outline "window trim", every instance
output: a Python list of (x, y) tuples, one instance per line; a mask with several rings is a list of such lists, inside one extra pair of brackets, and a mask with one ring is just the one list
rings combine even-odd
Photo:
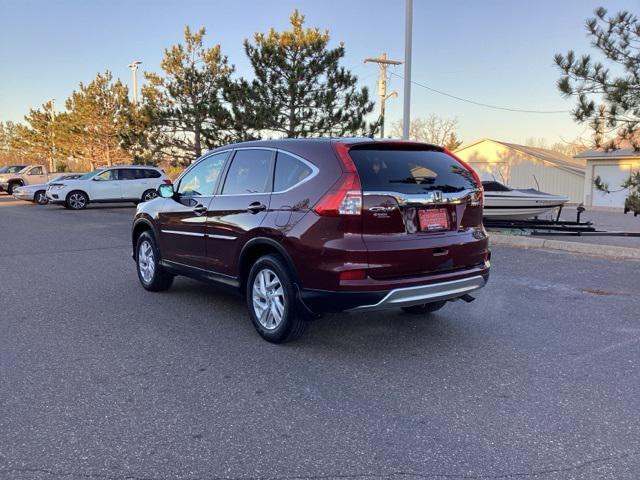
[[(236, 147), (230, 146), (222, 150), (209, 152), (201, 157), (181, 173), (174, 183), (176, 193), (179, 189), (180, 183), (187, 174), (200, 163), (211, 156), (224, 153), (228, 154), (220, 176), (213, 194), (197, 196), (197, 198), (210, 198), (220, 196), (255, 195), (266, 195), (286, 193), (295, 188), (312, 179), (318, 175), (320, 171), (316, 165), (297, 154), (284, 149), (268, 146), (256, 146)], [(269, 192), (258, 193), (234, 194), (221, 194), (222, 188), (232, 161), (237, 151), (242, 150), (266, 150), (275, 153), (272, 159), (271, 174), (271, 187)], [(280, 191), (273, 191), (273, 187), (275, 178), (275, 170), (278, 151), (287, 154), (302, 162), (312, 169), (312, 173), (304, 179), (288, 188)]]

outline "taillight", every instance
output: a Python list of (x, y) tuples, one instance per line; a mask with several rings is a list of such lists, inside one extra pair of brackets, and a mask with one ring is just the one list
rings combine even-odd
[(172, 184), (172, 180), (167, 178), (163, 180), (163, 183), (166, 184)]
[(338, 142), (335, 146), (339, 158), (343, 167), (343, 173), (339, 181), (336, 183), (337, 187), (332, 189), (323, 196), (313, 209), (318, 214), (324, 216), (360, 215), (362, 210), (362, 190), (360, 180), (355, 166), (348, 153), (348, 147), (344, 144)]
[(478, 191), (473, 194), (470, 200), (470, 206), (483, 206), (484, 196), (484, 192), (482, 182), (480, 177), (473, 167), (450, 151), (444, 148), (444, 152), (453, 158), (465, 168), (472, 176), (475, 183), (477, 187)]

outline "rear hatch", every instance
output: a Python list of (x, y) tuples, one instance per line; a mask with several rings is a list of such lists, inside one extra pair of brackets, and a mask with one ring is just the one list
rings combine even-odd
[(379, 279), (401, 278), (459, 269), (483, 263), (487, 252), (487, 244), (482, 227), (482, 190), (475, 173), (468, 166), (440, 148), (424, 144), (377, 142), (351, 146), (349, 154), (356, 167), (362, 187), (362, 236), (369, 252), (369, 276)]

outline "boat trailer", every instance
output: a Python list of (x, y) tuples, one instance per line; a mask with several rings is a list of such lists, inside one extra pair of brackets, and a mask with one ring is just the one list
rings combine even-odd
[(561, 220), (562, 206), (558, 208), (558, 212), (554, 219), (540, 219), (538, 218), (523, 220), (496, 219), (484, 218), (483, 221), (485, 227), (490, 230), (519, 230), (533, 236), (537, 235), (552, 236), (606, 236), (629, 237), (640, 237), (640, 232), (620, 231), (609, 231), (597, 229), (591, 221), (581, 221), (581, 215), (586, 209), (581, 205), (577, 207), (576, 220), (572, 221)]

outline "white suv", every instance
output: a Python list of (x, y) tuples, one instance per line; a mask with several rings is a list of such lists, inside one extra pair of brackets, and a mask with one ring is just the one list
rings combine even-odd
[(77, 179), (49, 183), (46, 194), (50, 203), (62, 204), (67, 208), (77, 210), (85, 208), (89, 203), (142, 202), (150, 200), (156, 197), (158, 187), (164, 183), (172, 183), (160, 168), (145, 166), (119, 166), (99, 169), (84, 175)]

